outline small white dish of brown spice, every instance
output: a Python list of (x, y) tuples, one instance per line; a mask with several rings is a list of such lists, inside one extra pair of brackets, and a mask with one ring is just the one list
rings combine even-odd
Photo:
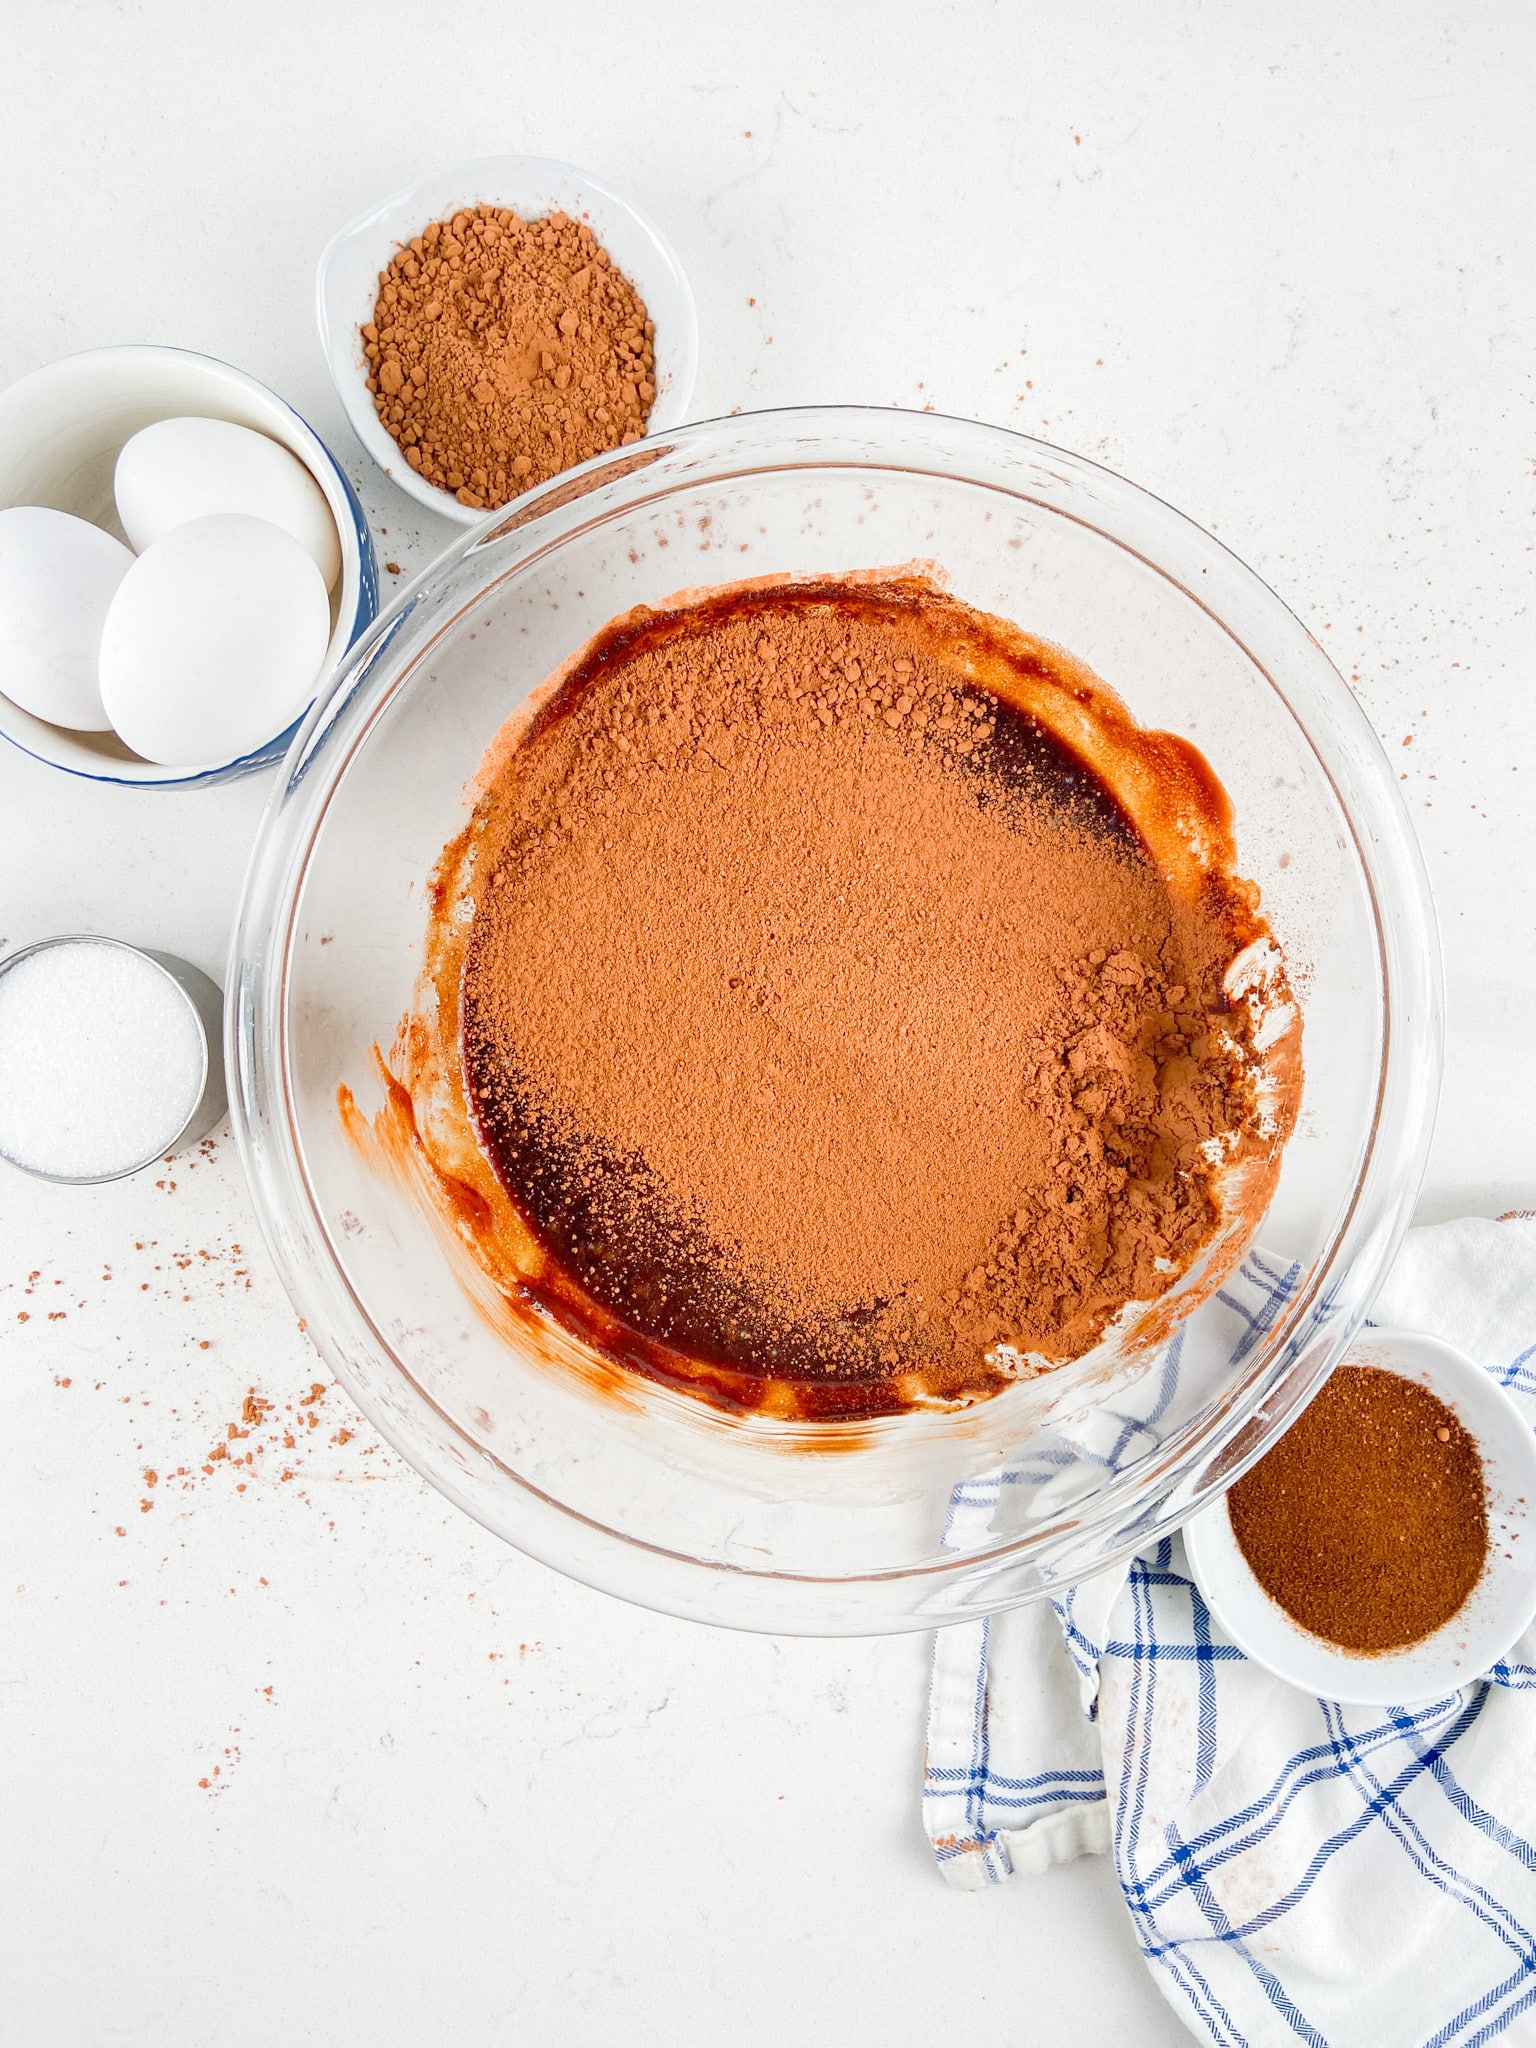
[(1536, 1617), (1536, 1435), (1495, 1380), (1467, 1357), (1437, 1339), (1411, 1332), (1372, 1330), (1365, 1334), (1277, 1444), (1183, 1532), (1190, 1568), (1217, 1621), (1252, 1659), (1308, 1693), (1347, 1704), (1386, 1706), (1422, 1701), (1476, 1680), (1503, 1656)]
[(557, 160), (496, 156), (439, 172), (373, 207), (338, 233), (322, 255), (317, 273), (317, 318), (330, 370), (350, 422), (368, 452), (401, 487), (430, 509), (467, 524), (579, 462), (681, 423), (691, 398), (698, 355), (696, 312), (681, 264), (659, 229), (599, 179)]

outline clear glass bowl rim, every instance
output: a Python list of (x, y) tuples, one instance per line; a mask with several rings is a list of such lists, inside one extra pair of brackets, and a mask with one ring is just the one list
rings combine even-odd
[[(1443, 1032), (1438, 934), (1425, 864), (1384, 750), (1360, 705), (1315, 639), (1267, 584), (1223, 544), (1161, 499), (1082, 456), (1010, 430), (949, 415), (828, 405), (765, 411), (699, 422), (569, 471), (468, 530), (404, 588), (349, 654), (298, 730), (258, 828), (230, 946), (225, 1027), (232, 1127), (263, 1235), (312, 1341), (366, 1416), (403, 1459), (490, 1531), (571, 1577), (658, 1610), (729, 1626), (809, 1634), (885, 1633), (979, 1616), (1040, 1597), (1128, 1557), (1174, 1529), (1255, 1462), (1326, 1377), (1358, 1329), (1407, 1227), (1428, 1156), (1440, 1079)], [(1313, 1274), (1259, 1345), (1239, 1392), (1172, 1437), (1157, 1457), (1064, 1519), (990, 1547), (879, 1571), (825, 1577), (702, 1560), (605, 1526), (534, 1486), (459, 1429), (395, 1355), (335, 1259), (305, 1173), (293, 1117), (286, 1042), (288, 968), (306, 861), (335, 786), (381, 712), (417, 670), (374, 674), (420, 598), (478, 550), (497, 548), (496, 581), (596, 523), (677, 490), (788, 468), (914, 472), (1035, 500), (1056, 516), (1082, 517), (1048, 493), (1085, 487), (1114, 523), (1083, 521), (1142, 561), (1227, 632), (1285, 705), (1335, 794), (1370, 898), (1382, 969), (1383, 1045), (1372, 1131), (1350, 1206)], [(360, 1386), (349, 1359), (357, 1344), (385, 1363), (464, 1445), (522, 1490), (520, 1527), (509, 1533)], [(1348, 1279), (1348, 1302), (1302, 1350), (1298, 1334)], [(1052, 1559), (1068, 1549), (1084, 1568), (1060, 1571)], [(1229, 1447), (1252, 1424), (1239, 1456)]]

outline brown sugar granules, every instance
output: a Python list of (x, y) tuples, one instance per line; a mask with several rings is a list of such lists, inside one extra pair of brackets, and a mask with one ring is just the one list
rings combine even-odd
[(1045, 727), (972, 679), (974, 665), (945, 641), (981, 617), (929, 590), (920, 606), (878, 589), (836, 585), (723, 594), (636, 620), (600, 639), (505, 760), (476, 821), (474, 910), (460, 1002), (465, 1080), (497, 1177), (557, 1268), (573, 1282), (554, 1311), (580, 1322), (580, 1294), (623, 1322), (625, 1360), (667, 1378), (669, 1353), (800, 1386), (799, 1413), (881, 1413), (928, 1392), (972, 1394), (1090, 1349), (1126, 1302), (1158, 1297), (1213, 1237), (1222, 1167), (1264, 1138), (1247, 1056), (1253, 1020), (1222, 993), (1226, 966), (1259, 925), (1243, 892), (1174, 892), (1118, 802)]
[(507, 209), (477, 206), (430, 225), (398, 251), (382, 274), (373, 320), (361, 329), (376, 411), (413, 470), (469, 507), (495, 507), (570, 466), (642, 437), (655, 396), (654, 326), (640, 297), (587, 227), (559, 212), (529, 223)]
[(1279, 1443), (1230, 1490), (1227, 1503), (1235, 1538), (1261, 1585), (1301, 1626), (1343, 1648), (1364, 1653), (1387, 1651), (1420, 1641), (1448, 1621), (1464, 1604), (1479, 1579), (1488, 1549), (1487, 1509), (1481, 1459), (1476, 1445), (1452, 1410), (1422, 1385), (1379, 1367), (1346, 1366), (1339, 1368)]

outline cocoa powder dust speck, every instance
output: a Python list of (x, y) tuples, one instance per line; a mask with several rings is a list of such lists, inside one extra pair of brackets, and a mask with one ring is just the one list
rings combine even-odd
[(428, 226), (397, 252), (383, 273), (373, 318), (361, 331), (377, 415), (415, 471), (471, 508), (492, 508), (580, 461), (641, 438), (655, 397), (654, 327), (641, 298), (586, 225), (559, 213), (528, 222), (509, 210), (480, 205)]
[(819, 603), (788, 589), (646, 617), (581, 664), (510, 754), (480, 809), (475, 910), (461, 987), (466, 1085), (499, 1179), (556, 1264), (649, 1345), (800, 1385), (856, 1383), (835, 1413), (875, 1413), (904, 1405), (906, 1379), (962, 1395), (998, 1385), (997, 1346), (1050, 1363), (1081, 1355), (1127, 1302), (1159, 1296), (1209, 1240), (1217, 1225), (1216, 1162), (1255, 1134), (1258, 1113), (1245, 1062), (1251, 1019), (1223, 997), (1224, 970), (1253, 927), (1250, 896), (1177, 897), (1107, 789), (1043, 727), (970, 679), (900, 607), (853, 589)]

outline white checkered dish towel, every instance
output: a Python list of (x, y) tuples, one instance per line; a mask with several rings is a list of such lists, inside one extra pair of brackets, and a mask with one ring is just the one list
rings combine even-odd
[[(1228, 2047), (1303, 2042), (1322, 2048), (1467, 2048), (1492, 2040), (1536, 2042), (1536, 1629), (1481, 1681), (1414, 1709), (1347, 1708), (1310, 1698), (1257, 1668), (1224, 1636), (1188, 1575), (1179, 1538), (1060, 1599), (940, 1632), (935, 1642), (923, 1815), (940, 1869), (952, 1884), (974, 1888), (1090, 1851), (1112, 1850), (1135, 1933), (1160, 1988), (1194, 2033)], [(1536, 1422), (1536, 1217), (1467, 1221), (1412, 1231), (1373, 1311), (1380, 1323), (1437, 1334), (1482, 1363)], [(1263, 1305), (1264, 1274), (1250, 1261), (1226, 1291), (1237, 1323)], [(951, 1517), (986, 1515), (985, 1487)]]

